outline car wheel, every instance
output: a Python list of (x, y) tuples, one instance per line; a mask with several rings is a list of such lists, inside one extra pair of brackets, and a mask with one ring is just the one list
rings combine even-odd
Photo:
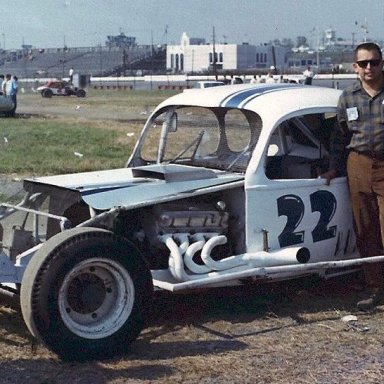
[(86, 94), (85, 90), (81, 89), (78, 89), (76, 93), (77, 97), (85, 97), (86, 95)]
[(130, 343), (138, 336), (142, 328), (153, 290), (151, 274), (133, 245), (127, 241), (116, 238), (110, 231), (94, 228), (74, 228), (52, 237), (34, 254), (25, 271), (21, 287), (20, 300), (23, 317), (28, 328), (34, 336), (62, 358), (66, 360), (84, 360), (115, 355), (125, 350)]
[(44, 89), (41, 94), (42, 94), (42, 97), (51, 98), (53, 95), (53, 91), (50, 89)]

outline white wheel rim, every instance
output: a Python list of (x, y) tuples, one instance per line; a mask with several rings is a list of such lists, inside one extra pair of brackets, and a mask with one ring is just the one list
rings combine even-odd
[(81, 337), (89, 339), (96, 339), (108, 337), (116, 332), (125, 324), (131, 313), (134, 303), (135, 291), (133, 282), (129, 274), (122, 265), (112, 260), (101, 258), (91, 258), (79, 263), (66, 275), (59, 291), (58, 300), (59, 311), (63, 322), (71, 332)]

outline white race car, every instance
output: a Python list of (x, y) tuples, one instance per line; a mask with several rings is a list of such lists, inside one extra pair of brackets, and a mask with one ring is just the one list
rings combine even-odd
[(4, 204), (0, 217), (2, 240), (0, 279), (4, 296), (14, 286), (13, 294), (17, 297), (19, 285), (22, 314), (31, 333), (61, 357), (68, 359), (93, 358), (121, 352), (140, 334), (151, 301), (153, 288), (177, 292), (202, 288), (290, 279), (310, 274), (328, 277), (350, 271), (363, 263), (383, 260), (383, 256), (361, 259), (356, 249), (346, 177), (335, 178), (329, 186), (318, 175), (328, 168), (330, 131), (336, 120), (336, 107), (340, 91), (329, 88), (288, 84), (248, 84), (187, 90), (161, 103), (150, 116), (125, 168), (105, 171), (26, 179), (24, 185), (26, 196), (19, 205)]
[(74, 95), (82, 98), (86, 96), (86, 92), (84, 89), (78, 88), (68, 82), (60, 80), (51, 80), (44, 84), (38, 87), (36, 91), (40, 93), (42, 97), (49, 98), (53, 96), (69, 96)]

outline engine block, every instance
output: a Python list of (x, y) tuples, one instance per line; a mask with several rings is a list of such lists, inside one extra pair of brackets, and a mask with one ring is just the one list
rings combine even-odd
[(228, 223), (229, 213), (219, 208), (220, 204), (211, 204), (187, 205), (184, 203), (177, 204), (173, 203), (155, 207), (153, 211), (150, 220), (147, 216), (145, 233), (151, 232), (151, 234), (157, 236), (166, 234), (181, 233), (191, 234), (202, 233), (213, 233), (226, 234), (228, 227)]

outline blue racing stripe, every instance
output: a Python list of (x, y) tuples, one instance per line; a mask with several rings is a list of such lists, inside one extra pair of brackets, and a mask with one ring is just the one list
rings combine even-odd
[(256, 93), (258, 94), (263, 93), (265, 90), (264, 86), (263, 88), (258, 88), (256, 89), (254, 88), (246, 90), (241, 90), (234, 93), (226, 97), (220, 104), (221, 107), (231, 107), (233, 106), (231, 102), (233, 100), (235, 100), (241, 97), (243, 99), (242, 95), (245, 93), (248, 95), (246, 96), (251, 95)]
[[(263, 94), (271, 93), (274, 92), (278, 92), (286, 90), (293, 87), (295, 88), (300, 87), (302, 87), (302, 85), (290, 85), (292, 84), (284, 86), (278, 87), (272, 87), (264, 92)], [(242, 101), (238, 106), (238, 108), (243, 108), (250, 102), (257, 97), (261, 95), (259, 94), (257, 95), (251, 96)]]
[(302, 87), (302, 85), (286, 84), (285, 86), (280, 83), (275, 85), (270, 85), (260, 86), (253, 88), (239, 91), (225, 98), (220, 104), (220, 106), (230, 108), (238, 108), (245, 100), (249, 101), (263, 94), (284, 89), (295, 87)]

